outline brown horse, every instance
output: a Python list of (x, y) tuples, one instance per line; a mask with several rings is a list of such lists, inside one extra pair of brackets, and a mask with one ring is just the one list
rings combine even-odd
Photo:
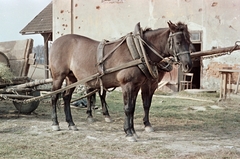
[[(143, 123), (145, 127), (145, 131), (148, 132), (153, 132), (154, 130), (149, 120), (149, 112), (151, 105), (153, 95), (155, 91), (158, 87), (158, 83), (161, 82), (161, 81), (166, 73), (171, 71), (173, 67), (172, 66), (170, 63), (171, 62), (162, 61), (158, 66), (158, 78), (154, 79), (148, 79), (141, 87), (141, 95), (143, 104), (144, 112)], [(106, 90), (103, 90), (101, 94), (101, 91), (98, 92), (100, 99), (102, 107), (102, 112), (105, 118), (106, 123), (107, 122), (111, 122), (112, 120), (108, 111), (108, 106), (106, 102)], [(92, 99), (92, 100), (87, 102), (90, 103), (87, 108), (87, 112), (88, 116), (87, 118), (89, 122), (93, 122), (92, 110), (91, 109), (95, 103), (93, 104), (93, 100), (95, 102), (96, 98), (96, 93), (92, 95), (90, 99)], [(190, 52), (194, 52), (196, 51), (192, 43), (190, 43)], [(93, 91), (92, 89), (88, 89), (87, 92), (89, 92)]]
[[(72, 34), (65, 35), (55, 40), (50, 51), (49, 58), (49, 62), (53, 80), (52, 90), (54, 91), (60, 89), (65, 78), (67, 85), (86, 78), (98, 73), (97, 64), (97, 49), (100, 43), (100, 42), (83, 36)], [(169, 28), (165, 29), (148, 30), (143, 32), (144, 47), (147, 53), (149, 61), (153, 64), (157, 64), (165, 57), (173, 56), (178, 62), (182, 64), (182, 70), (185, 72), (189, 72), (192, 67), (192, 63), (189, 50), (190, 38), (188, 30), (186, 25), (182, 23), (174, 24), (168, 21)], [(122, 89), (125, 115), (124, 130), (129, 141), (136, 141), (135, 137), (136, 133), (134, 127), (134, 114), (137, 95), (142, 85), (144, 85), (148, 79), (137, 65), (112, 72), (101, 76), (101, 81), (97, 78), (86, 82), (86, 85), (92, 88), (100, 88), (101, 84), (106, 88), (121, 87)], [(105, 46), (104, 51), (105, 55), (111, 52), (111, 53), (104, 61), (104, 65), (105, 69), (114, 68), (118, 66), (122, 66), (129, 62), (133, 61), (133, 59), (128, 48), (126, 41), (119, 41)], [(72, 88), (63, 92), (64, 109), (67, 121), (70, 129), (77, 130), (72, 118), (70, 107), (70, 101), (74, 88)], [(56, 107), (59, 94), (52, 96), (52, 112), (53, 130), (60, 130), (57, 116)]]

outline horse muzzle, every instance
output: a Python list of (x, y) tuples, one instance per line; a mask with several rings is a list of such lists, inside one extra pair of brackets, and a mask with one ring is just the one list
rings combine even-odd
[(193, 64), (192, 66), (192, 62), (188, 62), (190, 63), (182, 63), (182, 71), (185, 73), (190, 72), (192, 68)]

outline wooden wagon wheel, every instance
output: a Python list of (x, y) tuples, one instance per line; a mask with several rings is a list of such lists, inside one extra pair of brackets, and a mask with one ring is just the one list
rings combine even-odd
[(4, 53), (0, 52), (0, 63), (2, 63), (6, 64), (6, 66), (10, 67), (10, 64), (8, 58)]
[[(33, 101), (28, 103), (24, 103), (18, 102), (13, 101), (13, 103), (16, 108), (20, 113), (24, 114), (28, 114), (32, 113), (35, 109), (37, 109), (38, 106), (40, 102), (39, 100), (37, 101)], [(36, 97), (36, 96), (40, 96), (40, 91), (31, 91), (31, 92), (26, 94), (26, 92), (18, 92), (19, 94), (24, 95), (28, 95)]]

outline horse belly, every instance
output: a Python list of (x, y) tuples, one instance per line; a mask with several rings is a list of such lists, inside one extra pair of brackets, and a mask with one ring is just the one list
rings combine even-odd
[(127, 83), (132, 83), (132, 84), (140, 86), (141, 85), (145, 82), (146, 78), (146, 77), (137, 66), (135, 67), (133, 67), (121, 70), (117, 75), (117, 79), (121, 86), (122, 85), (123, 85)]

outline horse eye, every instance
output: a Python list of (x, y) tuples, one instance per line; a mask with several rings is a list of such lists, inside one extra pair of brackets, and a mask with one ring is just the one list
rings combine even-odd
[(177, 45), (181, 45), (181, 43), (180, 42), (176, 42)]

